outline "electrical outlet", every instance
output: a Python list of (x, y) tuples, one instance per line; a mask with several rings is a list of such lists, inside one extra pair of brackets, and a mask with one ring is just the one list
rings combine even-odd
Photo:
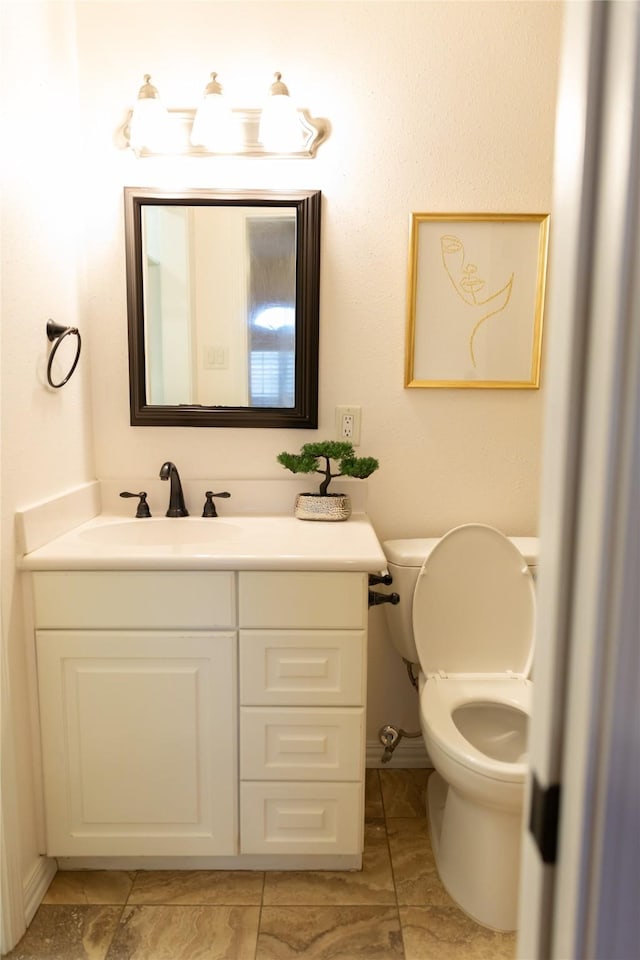
[(361, 409), (359, 406), (341, 406), (336, 408), (336, 432), (338, 440), (349, 442), (356, 446), (360, 443)]

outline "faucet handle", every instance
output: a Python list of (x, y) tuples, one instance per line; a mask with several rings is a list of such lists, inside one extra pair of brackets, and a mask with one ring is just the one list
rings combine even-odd
[(139, 498), (139, 501), (136, 512), (136, 518), (148, 518), (152, 516), (147, 501), (147, 492), (143, 491), (139, 493), (135, 493), (124, 491), (120, 493), (120, 497), (125, 498)]
[(231, 494), (225, 491), (223, 492), (215, 493), (211, 491), (206, 491), (205, 494), (206, 500), (203, 509), (202, 517), (209, 517), (214, 518), (218, 516), (216, 507), (213, 501), (213, 497), (226, 498), (230, 498)]

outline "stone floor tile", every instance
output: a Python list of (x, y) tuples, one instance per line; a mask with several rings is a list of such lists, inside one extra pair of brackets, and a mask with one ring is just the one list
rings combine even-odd
[(208, 904), (231, 905), (257, 905), (261, 903), (264, 880), (264, 873), (259, 871), (231, 871), (187, 870), (185, 871), (138, 871), (128, 900), (129, 904), (200, 905)]
[(42, 902), (46, 904), (126, 904), (135, 876), (135, 871), (120, 871), (96, 870), (68, 871), (58, 870)]
[(125, 907), (106, 960), (254, 960), (260, 910), (258, 906), (163, 906), (135, 905)]
[(338, 906), (273, 907), (265, 906), (262, 911), (257, 947), (256, 960), (403, 960), (404, 955), (397, 911), (395, 907)]
[(431, 772), (430, 768), (415, 769), (395, 769), (379, 771), (385, 814), (386, 818), (395, 817), (424, 817), (426, 813), (426, 785)]
[(398, 904), (423, 906), (432, 905), (455, 906), (454, 902), (444, 888), (439, 877), (429, 835), (427, 818), (409, 817), (411, 818), (391, 818), (387, 820), (387, 831)]
[(399, 912), (402, 929), (405, 953), (405, 960), (513, 960), (516, 954), (516, 934), (496, 932), (477, 924), (456, 907), (438, 906), (400, 906)]
[(395, 894), (385, 826), (383, 821), (370, 821), (365, 826), (365, 847), (363, 857), (363, 867), (361, 871), (275, 871), (266, 873), (263, 900), (263, 904), (296, 906), (305, 905), (340, 905), (395, 904)]
[(123, 909), (121, 906), (103, 905), (69, 905), (47, 904), (40, 906), (26, 934), (15, 948), (6, 956), (6, 960), (105, 960), (107, 953)]

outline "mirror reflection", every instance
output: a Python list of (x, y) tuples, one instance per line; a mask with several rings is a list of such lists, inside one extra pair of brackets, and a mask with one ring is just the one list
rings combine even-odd
[(142, 225), (145, 340), (150, 404), (183, 404), (294, 407), (295, 304), (295, 212), (282, 207), (259, 211), (250, 207), (222, 208), (156, 205), (144, 208)]
[(132, 424), (315, 426), (317, 418), (317, 344), (319, 263), (319, 193), (226, 195), (193, 191), (170, 197), (128, 189), (127, 194), (127, 250)]

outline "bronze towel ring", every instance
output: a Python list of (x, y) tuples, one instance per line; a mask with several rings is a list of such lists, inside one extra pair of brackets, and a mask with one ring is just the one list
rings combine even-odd
[[(48, 383), (51, 387), (56, 389), (62, 387), (67, 383), (74, 372), (80, 356), (81, 348), (81, 337), (79, 331), (76, 327), (68, 327), (55, 323), (52, 319), (48, 320), (46, 330), (49, 341), (56, 341), (48, 360), (47, 369), (47, 379)], [(72, 364), (66, 376), (61, 381), (56, 383), (52, 380), (51, 371), (53, 360), (58, 349), (64, 338), (72, 334), (77, 337), (77, 350)]]

